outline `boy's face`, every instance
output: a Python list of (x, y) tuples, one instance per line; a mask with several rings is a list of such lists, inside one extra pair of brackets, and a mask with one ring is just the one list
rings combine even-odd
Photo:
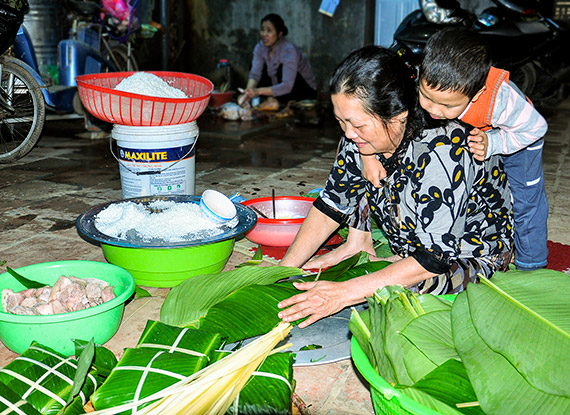
[(419, 86), (419, 102), (422, 108), (428, 112), (433, 119), (455, 119), (459, 117), (468, 105), (470, 101), (468, 97), (462, 93), (449, 91), (441, 91), (428, 86), (425, 81), (422, 79)]

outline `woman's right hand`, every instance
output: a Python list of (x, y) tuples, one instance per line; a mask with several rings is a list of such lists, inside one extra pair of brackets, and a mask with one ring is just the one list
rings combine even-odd
[(286, 322), (291, 322), (307, 317), (307, 319), (299, 324), (299, 328), (303, 328), (321, 319), (334, 314), (350, 304), (346, 290), (343, 283), (327, 281), (317, 281), (301, 283), (297, 282), (293, 283), (294, 287), (303, 292), (280, 302), (277, 307), (284, 309), (278, 313), (279, 318)]
[(247, 88), (238, 98), (238, 105), (242, 105), (246, 102), (248, 102), (253, 98), (258, 95), (255, 88)]
[(237, 102), (239, 106), (243, 106), (244, 104), (250, 100), (245, 93), (240, 95), (239, 96)]

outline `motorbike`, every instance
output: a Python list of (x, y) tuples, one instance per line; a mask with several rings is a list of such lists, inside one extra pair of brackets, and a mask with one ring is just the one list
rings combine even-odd
[(132, 54), (129, 39), (123, 39), (119, 42), (109, 36), (109, 27), (103, 24), (100, 19), (101, 7), (100, 2), (90, 1), (68, 0), (64, 4), (70, 18), (69, 36), (58, 43), (58, 64), (55, 74), (42, 73), (34, 48), (33, 42), (25, 22), (17, 21), (17, 31), (12, 44), (7, 44), (2, 52), (6, 52), (11, 45), (10, 53), (3, 53), (0, 59), (0, 163), (10, 163), (26, 155), (35, 145), (39, 139), (48, 113), (55, 118), (71, 114), (85, 119), (85, 129), (97, 129), (90, 115), (84, 109), (79, 99), (75, 77), (84, 74), (137, 70), (136, 60)]
[(477, 33), (482, 41), (487, 47), (491, 57), (493, 66), (510, 71), (511, 80), (538, 106), (550, 106), (555, 105), (567, 96), (570, 71), (570, 55), (567, 50), (570, 39), (570, 25), (568, 21), (555, 20), (545, 16), (538, 10), (539, 2), (531, 0), (491, 0), (494, 5), (478, 14), (462, 9), (456, 0), (420, 0), (421, 9), (412, 12), (403, 20), (394, 33), (394, 43), (390, 46), (408, 60), (410, 64), (418, 65), (427, 40), (436, 32), (452, 25), (461, 25)]

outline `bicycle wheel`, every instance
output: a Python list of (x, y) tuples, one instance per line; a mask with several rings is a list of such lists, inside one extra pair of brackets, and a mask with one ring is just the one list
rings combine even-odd
[(41, 135), (45, 121), (45, 104), (40, 86), (31, 74), (15, 62), (0, 57), (0, 83), (1, 93), (8, 106), (0, 105), (0, 163), (9, 163), (19, 159), (31, 151)]
[(109, 61), (114, 64), (119, 72), (132, 71), (138, 71), (138, 64), (134, 55), (133, 47), (131, 47), (130, 57), (128, 51), (128, 46), (124, 44), (111, 44), (105, 49), (104, 53), (104, 57)]

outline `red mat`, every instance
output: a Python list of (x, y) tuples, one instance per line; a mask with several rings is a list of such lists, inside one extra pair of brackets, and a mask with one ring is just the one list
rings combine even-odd
[(551, 241), (547, 241), (547, 245), (549, 252), (547, 260), (548, 262), (547, 269), (562, 271), (568, 273), (570, 272), (570, 245), (567, 245)]

